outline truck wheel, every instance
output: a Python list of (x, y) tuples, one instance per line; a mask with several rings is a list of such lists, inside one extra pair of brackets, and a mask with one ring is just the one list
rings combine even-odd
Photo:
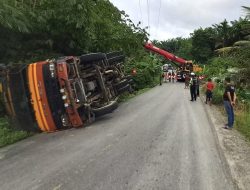
[(92, 108), (92, 110), (95, 115), (96, 116), (98, 117), (99, 116), (107, 114), (113, 112), (116, 108), (117, 110), (118, 105), (117, 101), (111, 101), (111, 103), (100, 108)]
[(124, 55), (120, 55), (120, 56), (113, 57), (108, 59), (109, 64), (111, 65), (119, 63), (124, 61), (125, 60), (125, 56)]
[(108, 59), (118, 56), (123, 55), (122, 51), (113, 51), (115, 52), (110, 52), (106, 54), (107, 58)]
[(127, 91), (130, 92), (131, 88), (130, 84), (127, 84), (127, 85), (117, 90), (118, 94), (121, 94)]
[(131, 79), (126, 79), (117, 84), (113, 86), (117, 87), (115, 88), (118, 89), (123, 88), (125, 86), (129, 84), (132, 84), (133, 82), (133, 80)]
[(106, 55), (103, 53), (90, 53), (92, 54), (88, 54), (80, 56), (80, 64), (91, 64), (91, 63), (99, 61), (104, 60), (106, 59)]

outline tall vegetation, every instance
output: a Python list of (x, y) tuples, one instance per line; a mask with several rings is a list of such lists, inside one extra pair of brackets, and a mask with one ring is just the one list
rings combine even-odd
[[(35, 61), (42, 60), (63, 55), (79, 55), (91, 52), (108, 52), (122, 50), (126, 56), (133, 60), (128, 67), (140, 67), (139, 70), (147, 73), (144, 82), (136, 80), (140, 89), (148, 85), (148, 81), (153, 81), (154, 78), (148, 70), (153, 70), (154, 74), (156, 71), (155, 66), (151, 64), (154, 60), (149, 58), (149, 54), (143, 50), (142, 44), (148, 35), (145, 28), (141, 28), (141, 23), (135, 24), (130, 20), (129, 15), (115, 7), (110, 1), (104, 0), (12, 0), (4, 0), (0, 2), (0, 43), (2, 47), (0, 50), (0, 63), (8, 64), (13, 63), (29, 63)], [(149, 64), (145, 68), (137, 61)]]
[(16, 0), (4, 0), (0, 2), (0, 31), (1, 33), (0, 42), (2, 46), (0, 53), (0, 62), (7, 63), (11, 61), (15, 62), (25, 60), (32, 58), (34, 59), (45, 58), (50, 54), (73, 55), (78, 55), (89, 52), (105, 52), (122, 49), (128, 55), (135, 55), (147, 35), (146, 31), (138, 25), (134, 24), (126, 13), (117, 9), (111, 2), (104, 0), (25, 0), (20, 1)]

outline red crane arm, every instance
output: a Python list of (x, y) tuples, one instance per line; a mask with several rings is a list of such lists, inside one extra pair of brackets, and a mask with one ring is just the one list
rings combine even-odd
[(154, 52), (159, 54), (165, 57), (165, 58), (175, 62), (177, 62), (181, 64), (185, 64), (189, 62), (188, 61), (184, 59), (178, 57), (173, 54), (170, 53), (155, 46), (151, 43), (148, 42), (143, 46), (147, 49)]

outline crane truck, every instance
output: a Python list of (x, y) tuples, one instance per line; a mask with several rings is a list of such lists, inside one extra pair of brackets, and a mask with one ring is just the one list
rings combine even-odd
[(171, 53), (167, 51), (155, 46), (150, 42), (146, 42), (144, 45), (144, 48), (148, 49), (148, 50), (163, 56), (166, 59), (176, 64), (178, 68), (177, 71), (177, 81), (183, 81), (185, 80), (185, 76), (194, 70), (194, 67), (196, 68), (198, 66), (194, 66), (192, 60), (186, 60), (182, 58), (178, 57)]

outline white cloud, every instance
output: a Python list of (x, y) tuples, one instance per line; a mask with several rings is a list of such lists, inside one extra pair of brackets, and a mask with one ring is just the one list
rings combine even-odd
[[(241, 6), (250, 6), (249, 0), (194, 0), (190, 1), (184, 0), (149, 0), (149, 13), (150, 15), (149, 20), (151, 40), (155, 39), (160, 40), (165, 40), (170, 38), (179, 37), (188, 37), (194, 30), (200, 27), (207, 27), (213, 24), (219, 23), (226, 19), (229, 21), (238, 20), (239, 17), (244, 16), (244, 13)], [(121, 10), (123, 10), (130, 16), (131, 20), (135, 23), (142, 21), (144, 27), (148, 25), (148, 19), (147, 0), (110, 0), (113, 4)], [(160, 10), (160, 19), (159, 16), (159, 8)]]

